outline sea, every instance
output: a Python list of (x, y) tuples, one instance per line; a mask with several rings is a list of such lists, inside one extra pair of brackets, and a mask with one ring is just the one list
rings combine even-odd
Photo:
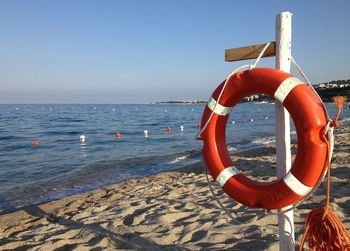
[[(29, 105), (12, 104), (10, 105), (0, 105), (0, 214), (17, 210), (25, 206), (33, 205), (88, 191), (108, 185), (146, 176), (195, 164), (201, 161), (202, 141), (195, 139), (199, 131), (198, 124), (201, 120), (205, 104), (108, 104), (104, 105), (84, 104), (80, 105), (44, 104)], [(235, 152), (266, 145), (275, 141), (275, 113), (273, 104), (243, 103), (237, 105), (232, 112), (227, 127), (227, 135), (228, 149), (233, 156)], [(328, 111), (331, 117), (336, 113), (335, 105), (327, 104)], [(343, 121), (349, 121), (350, 111), (345, 109), (341, 116)], [(85, 136), (85, 142), (80, 141), (81, 134)], [(36, 140), (39, 146), (32, 146)], [(118, 132), (121, 138), (115, 137)], [(148, 130), (148, 136), (143, 132)]]

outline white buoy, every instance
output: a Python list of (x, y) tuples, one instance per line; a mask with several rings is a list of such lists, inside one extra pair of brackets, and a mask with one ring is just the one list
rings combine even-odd
[(81, 135), (80, 138), (80, 142), (85, 142), (86, 137), (84, 136), (86, 135)]
[(268, 116), (266, 116), (265, 119), (268, 119)]
[(17, 106), (16, 108), (17, 112), (19, 109)]
[(144, 130), (144, 135), (147, 139), (148, 135), (148, 130)]
[(166, 114), (168, 111), (166, 108), (165, 110)]
[(182, 124), (180, 127), (180, 131), (184, 131), (184, 126)]
[(232, 124), (235, 124), (235, 121), (232, 121)]
[(114, 107), (113, 110), (112, 108), (113, 112), (115, 111)]
[(250, 119), (251, 122), (254, 122), (254, 119)]

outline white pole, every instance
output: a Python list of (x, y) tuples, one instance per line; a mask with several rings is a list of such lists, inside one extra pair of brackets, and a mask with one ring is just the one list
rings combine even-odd
[[(276, 146), (277, 168), (277, 177), (280, 178), (284, 177), (291, 167), (290, 135), (290, 118), (289, 114), (282, 104), (276, 100), (275, 102), (276, 124)], [(291, 56), (291, 24), (292, 12), (282, 12), (276, 16), (276, 68), (285, 72), (290, 72)], [(294, 221), (293, 210), (278, 216), (279, 230), (279, 251), (294, 250)]]

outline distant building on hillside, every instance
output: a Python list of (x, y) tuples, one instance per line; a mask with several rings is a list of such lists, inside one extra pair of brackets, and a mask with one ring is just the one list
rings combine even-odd
[[(333, 81), (326, 83), (321, 83), (313, 86), (323, 101), (324, 102), (332, 102), (334, 96), (346, 96), (349, 101), (350, 99), (350, 79), (348, 80), (341, 80)], [(262, 94), (256, 94), (244, 98), (241, 102), (255, 102), (270, 103), (274, 102), (274, 98), (270, 96)], [(154, 102), (157, 104), (206, 104), (209, 100), (200, 100), (194, 99), (196, 100), (176, 100), (166, 101)]]

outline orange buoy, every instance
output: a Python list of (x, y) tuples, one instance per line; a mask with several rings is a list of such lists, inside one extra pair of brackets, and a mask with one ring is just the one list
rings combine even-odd
[[(321, 100), (307, 85), (290, 74), (278, 70), (266, 68), (255, 68), (249, 71), (238, 72), (217, 87), (204, 110), (201, 123), (205, 126), (199, 137), (204, 141), (202, 152), (204, 161), (210, 173), (227, 195), (247, 206), (255, 208), (264, 208), (269, 210), (282, 208), (297, 203), (310, 193), (323, 177), (328, 160), (328, 149), (324, 134), (324, 130), (328, 122), (328, 117)], [(281, 102), (291, 115), (294, 122), (297, 134), (298, 151), (290, 171), (283, 177), (273, 182), (258, 182), (249, 178), (237, 169), (229, 154), (226, 142), (226, 128), (228, 119), (232, 109), (237, 103), (245, 97), (257, 93), (267, 94)], [(219, 95), (221, 99), (217, 102)]]
[(119, 139), (121, 138), (121, 134), (119, 132), (115, 134), (115, 136), (118, 140)]
[(172, 132), (172, 128), (170, 127), (169, 128), (168, 126), (167, 131), (169, 134)]
[(32, 144), (33, 147), (38, 147), (40, 145), (39, 142), (40, 141), (33, 141)]

